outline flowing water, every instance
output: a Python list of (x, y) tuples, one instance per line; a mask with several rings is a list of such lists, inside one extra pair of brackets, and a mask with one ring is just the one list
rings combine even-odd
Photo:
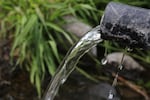
[(79, 40), (80, 41), (76, 43), (67, 54), (57, 70), (56, 73), (52, 79), (48, 87), (48, 91), (47, 89), (46, 93), (44, 97), (44, 100), (53, 100), (59, 89), (60, 85), (64, 83), (72, 71), (74, 70), (77, 63), (80, 58), (93, 47), (97, 45), (96, 44), (100, 43), (102, 41), (100, 31), (100, 24), (99, 26), (95, 27)]
[[(119, 65), (118, 66), (118, 70), (113, 81), (112, 85), (114, 88), (117, 84), (117, 81), (119, 73), (123, 68), (123, 61), (125, 54), (126, 53), (123, 53), (122, 58)], [(113, 95), (112, 90), (109, 90), (108, 99), (108, 100), (112, 100), (114, 97), (114, 93)]]

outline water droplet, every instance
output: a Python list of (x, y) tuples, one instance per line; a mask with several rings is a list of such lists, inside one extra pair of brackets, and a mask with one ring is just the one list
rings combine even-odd
[(61, 80), (61, 84), (65, 84), (64, 83), (66, 80), (66, 78), (64, 78)]
[(108, 99), (113, 99), (114, 97), (113, 92), (112, 94), (112, 90), (109, 91)]
[(128, 53), (129, 52), (133, 51), (133, 49), (131, 48), (127, 48)]
[(102, 65), (106, 65), (108, 61), (106, 60), (108, 59), (104, 58), (101, 60)]
[(118, 68), (120, 69), (118, 70), (122, 70), (123, 69), (123, 65), (121, 63)]

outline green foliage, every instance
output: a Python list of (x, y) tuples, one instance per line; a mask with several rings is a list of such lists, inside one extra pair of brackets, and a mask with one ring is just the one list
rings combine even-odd
[(48, 70), (49, 74), (54, 75), (56, 67), (61, 60), (60, 53), (57, 47), (60, 43), (64, 45), (65, 45), (67, 41), (69, 44), (73, 44), (74, 40), (72, 39), (72, 35), (64, 31), (59, 25), (59, 23), (63, 23), (62, 16), (70, 14), (77, 16), (77, 14), (86, 19), (88, 19), (88, 17), (92, 17), (91, 14), (97, 18), (94, 12), (96, 12), (96, 8), (91, 5), (92, 0), (87, 1), (77, 0), (78, 1), (72, 0), (60, 0), (56, 1), (52, 0), (11, 0), (12, 1), (6, 0), (1, 0), (0, 3), (0, 9), (3, 13), (0, 14), (1, 34), (6, 36), (8, 35), (8, 31), (11, 31), (11, 35), (13, 35), (13, 41), (11, 53), (12, 59), (14, 55), (17, 51), (18, 60), (17, 58), (17, 64), (24, 66), (25, 66), (30, 73), (30, 79), (32, 83), (34, 83), (37, 89), (39, 96), (41, 95), (41, 81), (42, 81), (47, 70)]

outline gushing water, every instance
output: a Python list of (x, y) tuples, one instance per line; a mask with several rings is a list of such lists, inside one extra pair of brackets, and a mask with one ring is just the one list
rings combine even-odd
[(70, 74), (75, 68), (75, 66), (80, 58), (93, 47), (97, 44), (102, 41), (100, 31), (100, 25), (94, 28), (90, 31), (75, 44), (67, 54), (57, 70), (56, 73), (52, 79), (48, 87), (48, 91), (47, 89), (44, 99), (45, 100), (53, 100), (59, 89), (60, 85), (64, 83)]

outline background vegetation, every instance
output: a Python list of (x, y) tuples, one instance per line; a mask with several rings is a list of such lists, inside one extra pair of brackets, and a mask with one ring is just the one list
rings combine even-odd
[[(71, 46), (74, 42), (79, 39), (74, 35), (65, 31), (61, 25), (66, 22), (61, 18), (66, 15), (72, 15), (82, 20), (86, 23), (92, 26), (98, 25), (101, 17), (103, 13), (105, 7), (110, 0), (0, 0), (0, 39), (7, 39), (11, 40), (11, 49), (10, 56), (12, 57), (12, 61), (14, 66), (18, 65), (26, 69), (30, 74), (30, 80), (36, 87), (39, 95), (41, 95), (41, 83), (44, 79), (46, 73), (49, 73), (50, 75), (54, 75), (56, 69), (59, 64), (63, 58), (66, 52)], [(150, 4), (149, 0), (133, 0), (135, 1), (127, 0), (113, 0), (113, 1), (126, 3), (127, 4), (149, 8), (150, 8)], [(140, 52), (140, 55), (134, 54), (131, 55), (141, 60), (146, 63), (150, 63), (150, 52)], [(105, 44), (104, 42), (104, 47), (108, 48), (109, 51), (117, 49), (112, 47), (110, 44)], [(95, 59), (97, 58), (91, 57)], [(118, 49), (121, 50), (123, 49)]]

